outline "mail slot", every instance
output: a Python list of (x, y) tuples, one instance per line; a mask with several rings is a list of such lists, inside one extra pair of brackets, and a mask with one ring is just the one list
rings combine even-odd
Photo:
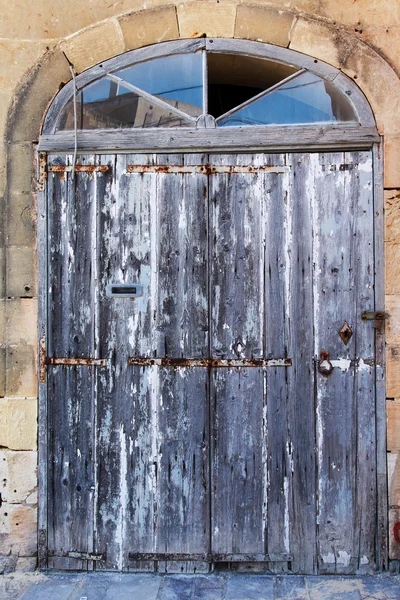
[(132, 298), (139, 297), (143, 295), (143, 287), (138, 284), (108, 284), (106, 293), (108, 297), (128, 297)]

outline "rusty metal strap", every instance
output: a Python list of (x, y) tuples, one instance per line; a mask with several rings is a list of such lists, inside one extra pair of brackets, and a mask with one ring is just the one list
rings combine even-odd
[(65, 552), (49, 551), (48, 554), (49, 557), (62, 558), (71, 558), (81, 560), (104, 561), (106, 561), (106, 554), (95, 553), (83, 552), (79, 552), (75, 551)]
[(288, 561), (292, 559), (290, 554), (273, 555), (267, 554), (249, 554), (230, 554), (198, 553), (194, 554), (182, 553), (135, 553), (131, 552), (128, 555), (128, 561), (145, 561), (149, 560), (162, 561), (187, 561), (216, 562), (277, 562)]
[(240, 367), (257, 367), (261, 368), (272, 367), (288, 367), (292, 365), (292, 361), (290, 358), (276, 359), (259, 359), (255, 358), (243, 359), (222, 359), (200, 358), (171, 358), (167, 357), (163, 358), (128, 357), (128, 365), (133, 366), (155, 366), (164, 367), (183, 368), (187, 367), (191, 368), (196, 367), (229, 368)]
[(127, 165), (127, 173), (135, 174), (158, 173), (183, 174), (202, 174), (206, 175), (219, 174), (230, 174), (234, 173), (249, 174), (261, 172), (268, 173), (275, 173), (279, 174), (289, 172), (291, 167), (287, 166), (249, 165), (250, 166), (231, 165), (213, 165), (208, 164), (204, 165), (144, 165)]
[(46, 357), (46, 364), (49, 365), (77, 366), (106, 366), (110, 363), (108, 359), (82, 358), (74, 358), (66, 357), (60, 358)]
[(46, 347), (44, 338), (40, 339), (39, 376), (39, 383), (46, 383), (47, 370), (48, 366), (60, 366), (74, 367), (78, 366), (95, 367), (104, 367), (110, 365), (110, 359), (104, 359), (86, 358), (62, 357), (59, 358), (46, 356)]
[(91, 173), (96, 172), (107, 172), (111, 169), (109, 165), (80, 165), (78, 164), (74, 166), (56, 165), (48, 165), (48, 171), (54, 173), (77, 172)]

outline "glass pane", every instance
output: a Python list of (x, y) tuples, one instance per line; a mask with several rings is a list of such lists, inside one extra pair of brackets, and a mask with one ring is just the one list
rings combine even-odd
[[(191, 123), (181, 118), (174, 113), (153, 104), (146, 99), (107, 79), (102, 79), (88, 86), (81, 91), (77, 100), (77, 129), (106, 129), (165, 127), (189, 127)], [(71, 99), (64, 108), (60, 116), (57, 127), (58, 130), (74, 130), (74, 124), (73, 101)]]
[(208, 105), (210, 114), (217, 118), (240, 104), (252, 98), (256, 95), (285, 79), (300, 69), (270, 60), (248, 56), (213, 53), (209, 53), (207, 57), (208, 69)]
[(261, 98), (246, 106), (219, 122), (218, 126), (232, 126), (278, 124), (295, 124), (321, 122), (349, 121), (356, 120), (354, 112), (347, 98), (342, 94), (329, 82), (323, 80), (312, 73), (307, 72), (302, 74)]
[(132, 84), (160, 98), (186, 113), (195, 117), (201, 115), (203, 110), (202, 53), (168, 56), (133, 65), (114, 74)]

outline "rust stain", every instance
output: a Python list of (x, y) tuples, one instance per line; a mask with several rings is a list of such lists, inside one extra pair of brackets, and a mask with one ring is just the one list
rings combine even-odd
[(70, 166), (58, 165), (52, 165), (48, 167), (48, 171), (54, 173), (77, 172), (93, 173), (94, 172), (107, 172), (111, 169), (109, 165), (75, 165), (74, 167)]
[(199, 174), (210, 175), (214, 174), (251, 173), (263, 172), (284, 173), (289, 171), (291, 167), (283, 166), (277, 166), (263, 165), (257, 166), (251, 165), (247, 166), (235, 165), (212, 165), (208, 163), (204, 165), (127, 165), (127, 173), (132, 173), (145, 174), (149, 173), (192, 174)]
[(47, 178), (47, 157), (46, 153), (42, 152), (39, 155), (39, 163), (38, 184), (38, 191), (44, 191), (45, 182)]
[(206, 367), (219, 368), (250, 367), (257, 367), (261, 368), (272, 367), (287, 367), (292, 365), (292, 361), (290, 358), (278, 359), (259, 359), (253, 358), (245, 359), (223, 359), (201, 358), (173, 358), (167, 357), (161, 358), (139, 357), (128, 357), (128, 365), (133, 366), (154, 366), (180, 368)]
[(106, 554), (97, 553), (81, 552), (74, 551), (66, 552), (49, 551), (47, 555), (51, 557), (70, 558), (82, 560), (106, 561)]
[(82, 358), (66, 357), (58, 358), (50, 357), (46, 357), (46, 364), (49, 365), (77, 366), (107, 366), (109, 361), (106, 359)]
[(47, 367), (46, 345), (46, 341), (45, 337), (41, 337), (39, 343), (39, 379), (40, 383), (46, 383)]

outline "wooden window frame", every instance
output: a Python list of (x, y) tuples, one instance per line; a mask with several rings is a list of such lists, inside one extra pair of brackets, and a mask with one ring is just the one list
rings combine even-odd
[[(81, 88), (105, 76), (130, 65), (165, 56), (202, 51), (217, 53), (235, 54), (274, 60), (295, 68), (307, 70), (330, 82), (348, 98), (359, 121), (290, 125), (270, 125), (215, 128), (215, 124), (204, 119), (200, 125), (179, 129), (168, 128), (148, 129), (118, 129), (77, 130), (77, 152), (100, 151), (194, 152), (221, 151), (261, 151), (276, 152), (301, 150), (356, 149), (368, 149), (379, 140), (372, 110), (362, 92), (352, 80), (337, 69), (325, 63), (294, 51), (264, 43), (233, 39), (202, 39), (166, 42), (128, 52), (124, 55), (113, 58), (84, 72), (76, 77), (77, 85)], [(39, 144), (39, 151), (73, 151), (75, 144), (75, 131), (55, 132), (58, 115), (74, 94), (74, 85), (71, 80), (56, 96), (46, 116)]]

